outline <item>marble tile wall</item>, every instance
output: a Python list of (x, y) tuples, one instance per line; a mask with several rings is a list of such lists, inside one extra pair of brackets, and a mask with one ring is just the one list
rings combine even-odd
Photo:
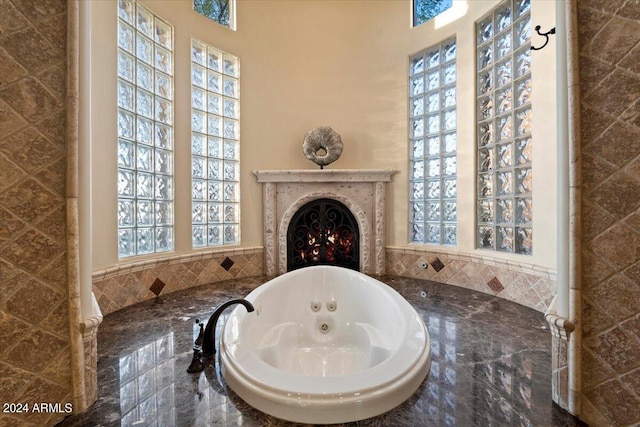
[(106, 315), (127, 306), (156, 297), (156, 294), (149, 288), (161, 289), (159, 296), (179, 290), (229, 279), (255, 276), (263, 274), (263, 251), (262, 247), (238, 249), (222, 249), (182, 256), (173, 256), (161, 260), (143, 261), (94, 272), (93, 277), (93, 289), (102, 313)]
[(640, 421), (640, 295), (640, 2), (633, 0), (579, 0), (578, 4), (579, 58), (581, 108), (581, 143), (583, 191), (582, 202), (583, 221), (582, 252), (582, 418), (594, 425), (637, 425)]
[[(449, 252), (436, 252), (418, 248), (387, 247), (386, 254), (386, 274), (432, 280), (471, 289), (500, 297), (527, 306), (543, 313), (548, 308), (556, 292), (556, 282), (555, 271), (526, 264), (507, 262), (502, 262), (489, 257), (485, 258)], [(425, 262), (428, 268), (423, 268)]]
[[(65, 0), (45, 0), (33, 1), (1, 0), (0, 5), (0, 376), (0, 402), (34, 402), (65, 403), (71, 401), (71, 380), (66, 248), (65, 171), (66, 164), (65, 125), (66, 33), (67, 21)], [(1, 414), (0, 425), (42, 426), (63, 418), (64, 413), (32, 413), (26, 414)]]

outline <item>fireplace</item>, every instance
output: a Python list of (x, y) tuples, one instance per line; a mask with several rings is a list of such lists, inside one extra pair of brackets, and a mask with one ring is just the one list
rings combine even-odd
[[(270, 275), (282, 274), (294, 268), (349, 259), (348, 267), (367, 274), (383, 275), (385, 265), (386, 183), (391, 181), (394, 170), (362, 169), (356, 170), (334, 169), (315, 170), (262, 170), (254, 171), (258, 181), (263, 184), (264, 254), (265, 274)], [(337, 230), (335, 224), (329, 224), (331, 230), (326, 230), (327, 220), (314, 220), (317, 224), (300, 229), (297, 243), (291, 240), (289, 231), (296, 229), (295, 223), (306, 215), (320, 215), (319, 211), (312, 214), (313, 209), (327, 209), (327, 204), (310, 210), (306, 208), (329, 201), (331, 206), (341, 206), (341, 215)], [(295, 265), (290, 263), (290, 258), (300, 257)], [(348, 231), (342, 226), (350, 223)]]
[(303, 206), (293, 215), (287, 231), (287, 271), (314, 265), (329, 264), (359, 270), (359, 231), (356, 219), (346, 206), (338, 201), (327, 198), (321, 198), (308, 203)]

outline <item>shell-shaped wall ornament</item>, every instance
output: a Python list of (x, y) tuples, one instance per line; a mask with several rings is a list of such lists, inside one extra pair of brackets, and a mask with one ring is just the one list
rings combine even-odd
[(309, 131), (305, 134), (302, 147), (306, 158), (317, 164), (322, 168), (338, 159), (342, 153), (343, 149), (343, 143), (340, 135), (328, 126), (320, 126)]

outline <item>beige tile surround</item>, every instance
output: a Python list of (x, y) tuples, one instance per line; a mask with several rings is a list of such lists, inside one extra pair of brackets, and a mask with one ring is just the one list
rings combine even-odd
[[(31, 402), (76, 403), (73, 388), (71, 354), (75, 349), (69, 326), (69, 312), (68, 233), (74, 227), (66, 222), (68, 217), (67, 153), (70, 145), (66, 138), (65, 118), (67, 113), (67, 19), (69, 8), (66, 0), (17, 1), (3, 0), (0, 4), (0, 379), (0, 403)], [(0, 414), (0, 425), (40, 426), (49, 425), (64, 417), (64, 413), (29, 413), (25, 414), (5, 413)]]
[[(555, 271), (525, 263), (518, 263), (496, 259), (489, 255), (481, 256), (458, 253), (454, 251), (447, 252), (421, 248), (388, 247), (386, 251), (386, 274), (425, 279), (458, 286), (490, 294), (513, 301), (542, 312), (546, 310), (554, 297), (556, 288)], [(440, 271), (436, 270), (432, 264), (438, 259), (445, 265)], [(423, 263), (427, 263), (428, 267), (423, 269)]]
[(579, 113), (581, 141), (579, 155), (582, 160), (582, 227), (580, 231), (582, 275), (581, 286), (582, 341), (581, 345), (582, 401), (581, 417), (591, 425), (640, 426), (640, 290), (640, 2), (633, 0), (613, 0), (609, 1), (579, 0), (577, 4), (580, 93)]
[[(237, 278), (255, 276), (263, 273), (263, 251), (261, 247), (235, 249), (218, 249), (186, 255), (171, 256), (145, 261), (126, 263), (105, 270), (95, 271), (93, 275), (93, 287), (96, 298), (102, 312), (105, 315), (130, 305), (157, 297), (149, 288), (159, 278), (165, 285), (160, 294), (161, 295), (196, 286)], [(234, 263), (228, 271), (223, 268), (221, 264), (228, 256)]]

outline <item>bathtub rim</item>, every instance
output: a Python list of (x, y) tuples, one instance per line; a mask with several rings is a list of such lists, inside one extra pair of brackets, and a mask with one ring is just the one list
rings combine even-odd
[(298, 399), (289, 397), (284, 394), (274, 394), (265, 395), (263, 388), (257, 388), (249, 382), (241, 380), (235, 368), (223, 363), (222, 367), (223, 375), (228, 386), (241, 398), (252, 407), (274, 417), (292, 422), (309, 424), (334, 424), (352, 422), (367, 419), (387, 412), (400, 405), (412, 396), (430, 373), (431, 351), (425, 351), (401, 380), (387, 382), (385, 386), (362, 392), (358, 395), (353, 394), (340, 396), (321, 394), (308, 394)]

